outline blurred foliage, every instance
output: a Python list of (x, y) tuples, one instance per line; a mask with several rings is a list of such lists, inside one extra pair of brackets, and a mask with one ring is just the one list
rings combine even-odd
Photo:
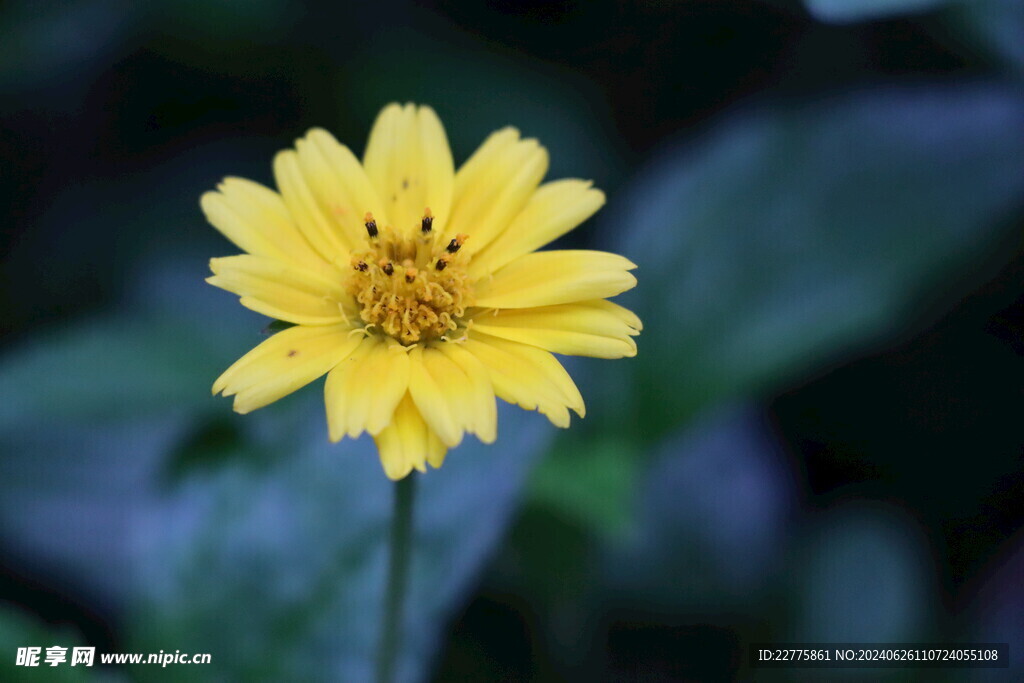
[[(72, 683), (98, 680), (95, 670), (81, 665), (70, 667), (72, 648), (83, 645), (81, 638), (67, 627), (52, 627), (4, 603), (0, 603), (0, 646), (5, 654), (0, 661), (0, 679), (11, 682), (32, 681), (55, 681), (59, 683)], [(37, 670), (16, 665), (16, 654), (19, 647), (41, 647), (39, 655), (40, 666)], [(65, 663), (52, 666), (45, 664), (46, 648), (54, 645), (67, 648)]]
[(1021, 38), (1024, 33), (1024, 5), (1018, 0), (978, 0), (974, 2), (951, 3), (949, 9), (950, 27), (945, 38), (950, 43), (994, 57), (1016, 71), (1018, 76), (1024, 72), (1024, 42)]
[(873, 21), (941, 10), (942, 28), (932, 26), (931, 31), (952, 49), (967, 55), (980, 54), (1003, 64), (1019, 73), (1024, 66), (1024, 7), (1019, 0), (804, 0), (809, 12), (819, 21), (843, 24), (862, 21)]
[[(189, 673), (189, 679), (314, 679), (327, 674), (338, 680), (370, 680), (382, 599), (391, 486), (382, 476), (369, 439), (340, 447), (327, 443), (318, 410), (311, 399), (276, 420), (276, 437), (260, 439), (261, 448), (287, 455), (256, 471), (240, 457), (213, 472), (184, 479), (159, 511), (155, 509), (136, 542), (141, 546), (141, 598), (133, 604), (137, 631), (132, 643), (147, 652), (171, 641), (191, 650), (219, 652), (213, 666)], [(505, 525), (524, 475), (543, 445), (538, 422), (506, 410), (502, 427), (510, 432), (496, 449), (468, 443), (445, 466), (446, 477), (423, 477), (419, 483), (413, 580), (403, 639), (404, 677), (417, 677), (429, 663), (452, 605), (456, 604)]]
[(804, 550), (793, 558), (787, 574), (795, 589), (793, 594), (800, 596), (794, 628), (788, 637), (795, 642), (936, 642), (939, 624), (935, 581), (929, 572), (927, 539), (903, 511), (878, 505), (846, 504), (836, 507), (815, 521), (815, 528), (805, 531), (810, 537), (799, 544)]
[[(225, 428), (202, 417), (224, 402), (202, 397), (211, 377), (205, 365), (228, 358), (222, 347), (182, 326), (169, 329), (137, 317), (120, 318), (114, 326), (69, 328), (58, 342), (32, 349), (33, 359), (11, 353), (0, 371), (3, 386), (12, 387), (33, 368), (44, 382), (34, 387), (40, 400), (26, 403), (0, 429), (5, 449), (2, 508), (7, 540), (71, 569), (136, 617), (125, 641), (136, 651), (156, 651), (172, 644), (184, 651), (216, 651), (213, 666), (188, 671), (189, 680), (247, 679), (271, 671), (283, 679), (332, 671), (338, 679), (366, 679), (371, 671), (382, 585), (390, 490), (369, 438), (337, 446), (327, 441), (322, 399), (314, 390), (265, 412), (261, 419)], [(503, 439), (493, 448), (469, 442), (451, 456), (440, 475), (423, 476), (419, 490), (416, 553), (406, 655), (422, 671), (448, 614), (498, 538), (531, 462), (540, 455), (548, 428), (539, 416), (510, 411), (501, 414)], [(188, 303), (211, 311), (230, 303), (213, 291)], [(70, 376), (48, 371), (56, 365), (73, 370), (66, 386), (45, 383)], [(173, 669), (144, 671), (145, 677), (173, 678), (181, 673)], [(55, 414), (63, 425), (57, 432), (40, 427)], [(169, 344), (188, 352), (164, 357)], [(48, 369), (35, 366), (47, 357)]]
[[(488, 134), (504, 125), (513, 125), (527, 137), (535, 137), (552, 150), (548, 178), (577, 177), (593, 180), (597, 186), (606, 188), (621, 181), (622, 169), (621, 151), (604, 129), (609, 115), (593, 85), (570, 70), (531, 59), (528, 55), (518, 55), (516, 59), (481, 53), (454, 36), (451, 43), (439, 50), (435, 39), (413, 30), (399, 30), (391, 40), (398, 44), (379, 45), (375, 40), (370, 48), (349, 62), (343, 71), (339, 97), (369, 124), (381, 102), (399, 101), (431, 102), (444, 122), (457, 160), (466, 159)], [(486, 96), (500, 87), (502, 97)], [(408, 68), (410, 63), (416, 63), (417, 69)], [(439, 76), (425, 78), (424, 73)]]
[(700, 420), (683, 434), (668, 439), (655, 451), (632, 506), (633, 524), (629, 536), (611, 547), (605, 559), (609, 583), (618, 591), (653, 609), (670, 607), (688, 611), (714, 611), (747, 607), (781, 576), (790, 536), (804, 488), (763, 414), (751, 407), (727, 407)]
[[(640, 266), (640, 286), (622, 298), (646, 321), (639, 357), (580, 377), (592, 420), (565, 437), (536, 477), (543, 489), (581, 492), (547, 506), (555, 514), (569, 513), (592, 528), (602, 526), (599, 516), (580, 517), (579, 511), (609, 510), (622, 517), (642, 460), (634, 448), (605, 448), (627, 432), (640, 442), (685, 426), (689, 419), (724, 399), (773, 392), (792, 378), (809, 375), (857, 347), (876, 342), (911, 324), (922, 325), (921, 312), (998, 245), (1024, 188), (1024, 143), (1015, 131), (1024, 129), (1024, 102), (1010, 90), (966, 85), (959, 88), (886, 89), (799, 107), (783, 107), (739, 115), (697, 143), (663, 152), (599, 218), (605, 235)], [(580, 471), (608, 483), (604, 486), (576, 486)], [(629, 231), (607, 229), (629, 223)]]
[(169, 412), (192, 412), (214, 409), (210, 401), (195, 389), (206, 384), (219, 367), (209, 338), (192, 330), (190, 346), (182, 346), (184, 322), (155, 316), (141, 317), (109, 316), (40, 334), (33, 343), (5, 356), (0, 363), (0, 393), (20, 396), (18, 401), (4, 402), (0, 408), (0, 430), (9, 430), (44, 413), (51, 419), (80, 424), (130, 417), (134, 419)]
[(623, 298), (646, 321), (645, 343), (632, 368), (618, 369), (617, 406), (631, 390), (633, 412), (626, 421), (648, 438), (680, 424), (707, 405), (732, 396), (775, 390), (789, 377), (811, 373), (851, 349), (904, 328), (908, 320), (917, 325), (922, 304), (939, 299), (968, 269), (993, 252), (1024, 191), (1024, 140), (1015, 133), (1024, 127), (1024, 100), (1012, 89), (966, 85), (954, 87), (886, 89), (843, 96), (800, 106), (785, 106), (738, 116), (694, 144), (664, 154), (635, 178), (630, 191), (610, 208), (604, 225), (631, 223), (615, 247), (639, 264), (642, 284)]
[(536, 471), (530, 484), (531, 502), (600, 534), (621, 535), (629, 518), (627, 512), (636, 483), (637, 468), (634, 464), (641, 455), (640, 448), (631, 441), (613, 438), (598, 440), (563, 440), (560, 448), (544, 461)]
[[(1024, 560), (1024, 537), (1019, 531), (1006, 541), (1007, 553), (979, 573), (976, 590), (972, 591), (972, 597), (964, 612), (965, 618), (960, 622), (959, 630), (965, 638), (973, 638), (985, 642), (1007, 642), (1012, 645), (1024, 642)], [(1004, 671), (992, 670), (971, 672), (970, 681), (997, 681), (1006, 679)], [(1012, 668), (1019, 673), (1021, 667), (1011, 654)]]
[(927, 11), (955, 0), (805, 0), (808, 9), (815, 17), (823, 21), (845, 22), (869, 19), (875, 19), (898, 15)]
[[(127, 313), (106, 324), (68, 328), (57, 341), (8, 355), (0, 371), (0, 386), (33, 386), (40, 399), (20, 404), (17, 414), (5, 415), (0, 437), (4, 449), (1, 508), (8, 540), (75, 573), (133, 617), (125, 636), (126, 651), (155, 652), (172, 644), (183, 651), (215, 653), (212, 665), (187, 670), (188, 680), (245, 680), (270, 675), (282, 680), (325, 675), (344, 680), (367, 680), (372, 665), (382, 592), (391, 489), (369, 438), (338, 445), (328, 443), (320, 393), (311, 390), (264, 411), (259, 420), (223, 422), (224, 401), (212, 401), (203, 389), (215, 375), (207, 365), (230, 361), (221, 309), (235, 304), (218, 293), (202, 289), (187, 304), (223, 322), (212, 336), (183, 323), (168, 325), (168, 314), (150, 310), (152, 319)], [(506, 525), (522, 483), (552, 430), (540, 416), (507, 409), (500, 416), (502, 439), (492, 448), (470, 442), (451, 454), (441, 476), (427, 474), (419, 484), (414, 569), (403, 654), (407, 677), (427, 667), (450, 613)], [(180, 668), (137, 667), (134, 677), (174, 681), (185, 675)], [(255, 328), (231, 324), (235, 344), (259, 342)], [(56, 416), (62, 426), (57, 432), (41, 426)], [(69, 373), (53, 373), (52, 367), (68, 367)]]

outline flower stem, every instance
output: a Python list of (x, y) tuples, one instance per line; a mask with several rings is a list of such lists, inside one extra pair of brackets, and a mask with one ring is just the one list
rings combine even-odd
[(415, 484), (415, 472), (395, 483), (393, 512), (390, 534), (389, 562), (383, 621), (378, 653), (377, 670), (377, 683), (392, 683), (398, 663), (398, 643), (403, 620), (404, 605), (410, 561)]

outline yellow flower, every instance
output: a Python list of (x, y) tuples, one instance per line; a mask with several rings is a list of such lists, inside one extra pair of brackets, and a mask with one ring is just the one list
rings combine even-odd
[(548, 167), (547, 150), (510, 127), (492, 133), (456, 173), (444, 128), (431, 107), (392, 104), (384, 108), (373, 126), (362, 163), (329, 133), (317, 128), (276, 156), (273, 166), (278, 192), (246, 179), (230, 178), (200, 200), (207, 219), (246, 254), (212, 259), (210, 283), (239, 295), (244, 307), (295, 325), (273, 335), (233, 364), (213, 385), (214, 394), (234, 395), (234, 409), (242, 414), (264, 406), (327, 374), (325, 400), (331, 441), (367, 432), (375, 438), (386, 475), (393, 479), (441, 465), (447, 450), (458, 445), (467, 431), (490, 444), (497, 436), (495, 396), (528, 410), (538, 410), (559, 427), (569, 426), (569, 408), (583, 417), (584, 402), (572, 379), (551, 353), (616, 358), (635, 355), (641, 321), (627, 309), (605, 300), (635, 286), (632, 262), (612, 253), (582, 250), (533, 252), (582, 223), (603, 205), (605, 196), (588, 181), (567, 179), (540, 184)]

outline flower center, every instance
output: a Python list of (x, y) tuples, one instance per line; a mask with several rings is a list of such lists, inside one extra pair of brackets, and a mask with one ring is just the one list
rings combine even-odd
[(428, 207), (419, 226), (409, 234), (400, 232), (391, 227), (379, 229), (370, 212), (365, 215), (368, 249), (352, 253), (349, 289), (360, 308), (360, 316), (368, 328), (373, 325), (405, 345), (440, 337), (456, 330), (466, 308), (472, 304), (472, 292), (459, 251), (467, 236), (461, 234), (446, 242), (432, 230), (433, 217)]

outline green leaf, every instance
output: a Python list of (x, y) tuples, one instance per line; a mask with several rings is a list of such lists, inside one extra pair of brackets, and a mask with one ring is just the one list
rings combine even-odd
[[(877, 342), (922, 322), (922, 308), (931, 306), (980, 261), (993, 256), (1024, 191), (1024, 103), (1016, 93), (994, 87), (960, 85), (940, 88), (890, 88), (836, 97), (799, 106), (752, 111), (716, 128), (688, 147), (671, 147), (638, 176), (631, 190), (604, 219), (622, 236), (614, 249), (638, 263), (639, 287), (622, 300), (646, 321), (637, 359), (617, 364), (594, 380), (605, 386), (602, 403), (591, 403), (597, 424), (636, 424), (647, 438), (689, 419), (704, 407), (730, 397), (771, 391), (820, 369), (869, 342)], [(624, 414), (623, 407), (632, 405), (636, 413)]]

